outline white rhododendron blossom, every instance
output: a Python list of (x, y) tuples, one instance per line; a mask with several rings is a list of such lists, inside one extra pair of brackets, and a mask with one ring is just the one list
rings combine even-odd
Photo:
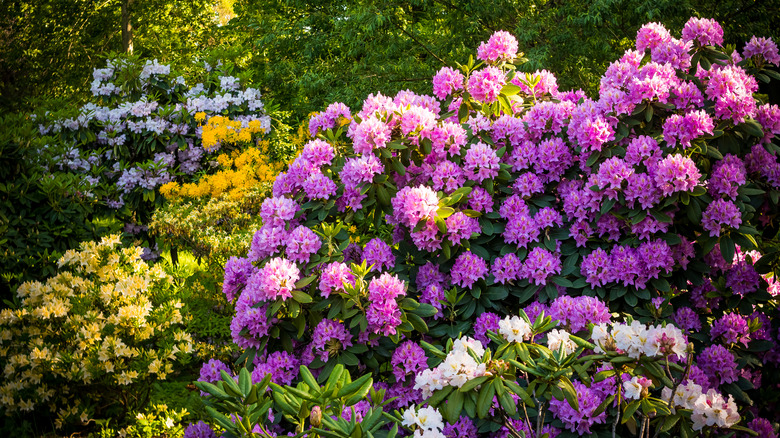
[(409, 427), (416, 426), (417, 428), (414, 433), (414, 437), (425, 438), (443, 438), (444, 436), (441, 431), (444, 427), (444, 422), (441, 414), (436, 408), (430, 407), (422, 407), (416, 410), (415, 406), (412, 406), (404, 412), (402, 425)]
[(564, 355), (570, 355), (577, 349), (577, 345), (570, 339), (570, 333), (564, 330), (552, 329), (547, 335), (547, 345), (550, 350), (554, 351), (558, 351), (561, 346), (563, 346)]
[(480, 341), (464, 336), (453, 343), (453, 348), (442, 363), (437, 367), (431, 370), (424, 370), (416, 375), (414, 388), (422, 391), (424, 397), (430, 397), (435, 390), (441, 389), (445, 386), (461, 387), (468, 381), (486, 374), (485, 363), (479, 363), (468, 351), (469, 347), (479, 358), (483, 355), (485, 350)]
[(671, 401), (673, 408), (677, 407), (692, 410), (696, 401), (702, 394), (702, 387), (699, 385), (689, 380), (686, 384), (682, 384), (677, 387), (675, 392), (673, 393), (671, 388), (666, 387), (662, 391), (662, 399), (668, 402)]
[(499, 322), (499, 333), (503, 336), (510, 342), (522, 342), (531, 338), (531, 326), (524, 320), (516, 315), (511, 317), (507, 317), (500, 321)]
[(688, 409), (692, 411), (691, 416), (693, 423), (692, 428), (699, 431), (706, 426), (712, 426), (724, 428), (728, 428), (739, 422), (740, 418), (733, 396), (729, 395), (727, 400), (721, 393), (712, 388), (703, 394), (701, 386), (689, 380), (686, 384), (678, 386), (674, 392), (669, 388), (664, 388), (662, 392), (662, 399), (671, 403), (674, 408)]
[(642, 390), (648, 388), (652, 385), (652, 381), (642, 376), (633, 376), (629, 381), (623, 382), (623, 387), (625, 391), (625, 399), (633, 399), (637, 400), (642, 398)]
[(599, 353), (605, 353), (604, 346), (613, 345), (617, 350), (625, 352), (629, 357), (636, 359), (643, 355), (650, 357), (674, 355), (681, 359), (685, 359), (688, 342), (682, 331), (670, 323), (665, 326), (647, 326), (638, 321), (633, 321), (630, 325), (622, 323), (613, 323), (609, 332), (606, 324), (594, 325), (591, 335), (591, 340), (597, 345), (595, 351)]

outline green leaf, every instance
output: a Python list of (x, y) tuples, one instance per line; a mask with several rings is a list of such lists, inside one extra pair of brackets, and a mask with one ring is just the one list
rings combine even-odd
[(252, 385), (252, 381), (250, 372), (246, 368), (242, 368), (239, 373), (239, 380), (238, 385), (243, 396), (243, 397), (247, 397), (251, 391)]
[(621, 420), (622, 424), (626, 422), (632, 417), (635, 412), (640, 406), (640, 400), (634, 400), (634, 401), (627, 405), (625, 409), (623, 411), (623, 417)]
[(487, 381), (489, 379), (493, 376), (481, 376), (468, 381), (464, 385), (459, 388), (458, 391), (463, 392), (468, 392)]
[(308, 294), (302, 291), (296, 289), (291, 292), (292, 296), (293, 299), (299, 303), (303, 304), (307, 304), (312, 302), (313, 301), (312, 297)]
[(453, 391), (450, 395), (444, 408), (444, 416), (450, 424), (455, 424), (459, 420), (461, 412), (463, 408), (464, 400), (464, 393), (457, 391)]
[(302, 279), (295, 283), (295, 289), (301, 289), (313, 282), (317, 277), (316, 275), (312, 275)]
[(723, 236), (720, 240), (720, 250), (723, 257), (728, 264), (732, 264), (736, 250), (734, 241), (728, 236)]
[(491, 384), (482, 386), (477, 399), (477, 414), (478, 418), (486, 418), (490, 409), (493, 404), (493, 399), (495, 395), (495, 387)]

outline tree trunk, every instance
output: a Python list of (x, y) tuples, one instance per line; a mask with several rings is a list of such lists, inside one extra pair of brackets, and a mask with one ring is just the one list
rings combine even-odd
[(132, 54), (133, 50), (133, 44), (132, 27), (130, 11), (132, 4), (135, 0), (122, 0), (121, 21), (122, 41), (123, 47), (123, 51), (128, 54)]

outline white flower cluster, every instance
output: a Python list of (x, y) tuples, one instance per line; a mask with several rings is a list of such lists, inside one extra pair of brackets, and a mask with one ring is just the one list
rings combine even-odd
[(700, 385), (689, 381), (684, 385), (679, 385), (674, 394), (670, 388), (664, 388), (662, 392), (662, 399), (668, 402), (671, 401), (672, 405), (677, 408), (688, 409), (692, 411), (691, 417), (693, 430), (700, 430), (706, 426), (714, 426), (724, 428), (728, 428), (739, 422), (740, 418), (732, 394), (726, 400), (722, 394), (711, 388), (704, 394)]
[(644, 376), (633, 376), (629, 381), (623, 382), (623, 387), (625, 391), (625, 398), (637, 400), (642, 398), (642, 393), (644, 389), (649, 389), (652, 385), (652, 381)]
[(414, 388), (422, 391), (424, 399), (430, 397), (434, 391), (449, 385), (460, 388), (468, 381), (486, 374), (486, 365), (477, 361), (468, 352), (469, 347), (478, 357), (484, 356), (485, 350), (480, 341), (466, 336), (454, 341), (453, 348), (442, 363), (434, 369), (427, 369), (417, 374)]
[(673, 354), (682, 359), (686, 357), (687, 339), (678, 328), (668, 323), (665, 327), (660, 325), (654, 326), (648, 326), (635, 320), (631, 324), (617, 323), (611, 324), (611, 334), (608, 330), (607, 324), (601, 324), (594, 326), (591, 336), (592, 341), (596, 344), (596, 353), (605, 353), (604, 346), (612, 345), (619, 350), (625, 352), (629, 357), (637, 359), (643, 354), (650, 357), (669, 355)]
[(522, 342), (531, 338), (531, 326), (523, 319), (517, 316), (510, 317), (505, 317), (503, 320), (499, 321), (499, 333), (503, 336), (510, 342)]
[(416, 411), (415, 406), (411, 406), (404, 413), (402, 425), (409, 427), (416, 426), (414, 433), (414, 438), (444, 438), (445, 436), (442, 432), (444, 425), (442, 416), (438, 409), (431, 407), (423, 407)]
[(577, 349), (577, 345), (570, 338), (570, 333), (565, 330), (552, 329), (547, 335), (547, 347), (554, 352), (559, 350), (562, 344), (563, 346), (564, 355), (570, 355)]

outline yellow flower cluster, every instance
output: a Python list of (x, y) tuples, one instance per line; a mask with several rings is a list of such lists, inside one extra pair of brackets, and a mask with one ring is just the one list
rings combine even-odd
[(213, 175), (205, 175), (196, 182), (181, 184), (174, 182), (167, 183), (160, 188), (160, 193), (168, 199), (216, 197), (227, 194), (229, 198), (237, 200), (244, 196), (247, 190), (264, 184), (269, 185), (284, 166), (280, 163), (270, 163), (265, 152), (269, 142), (262, 142), (256, 147), (250, 147), (243, 150), (235, 150), (229, 153), (220, 154), (216, 159), (222, 168)]
[[(247, 123), (245, 127), (241, 121), (231, 120), (230, 118), (221, 116), (211, 116), (202, 128), (202, 133), (201, 137), (203, 146), (207, 151), (211, 152), (217, 149), (221, 145), (247, 144), (251, 142), (254, 134), (261, 133), (265, 133), (260, 120), (253, 120)], [(196, 113), (196, 120), (198, 120), (201, 113)], [(200, 122), (205, 117), (200, 117)]]
[[(0, 310), (0, 367), (3, 371), (3, 382), (0, 386), (0, 406), (8, 412), (33, 409), (45, 404), (57, 417), (56, 425), (78, 420), (80, 411), (62, 407), (79, 405), (80, 385), (95, 385), (121, 392), (121, 387), (152, 379), (164, 379), (172, 372), (174, 361), (187, 361), (193, 348), (191, 336), (183, 331), (182, 304), (175, 294), (170, 277), (158, 266), (151, 267), (141, 260), (141, 248), (121, 248), (118, 236), (110, 236), (98, 242), (82, 242), (80, 249), (67, 251), (58, 262), (60, 272), (44, 282), (27, 282), (18, 287), (19, 308)], [(94, 405), (101, 396), (115, 400), (115, 394), (96, 394), (90, 391), (90, 403)]]

